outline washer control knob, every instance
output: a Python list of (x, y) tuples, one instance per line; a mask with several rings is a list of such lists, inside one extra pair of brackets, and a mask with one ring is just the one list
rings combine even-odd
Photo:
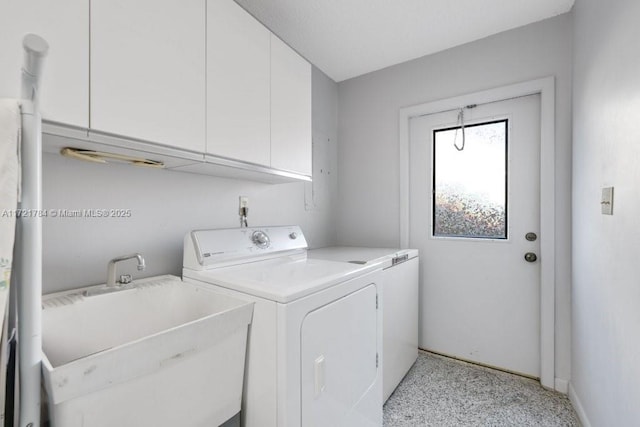
[(269, 237), (265, 232), (261, 231), (255, 231), (252, 235), (252, 240), (254, 244), (260, 248), (265, 248), (269, 247), (270, 243), (270, 239)]
[(289, 234), (289, 238), (293, 240), (296, 239), (297, 239), (298, 235), (296, 232), (293, 232)]

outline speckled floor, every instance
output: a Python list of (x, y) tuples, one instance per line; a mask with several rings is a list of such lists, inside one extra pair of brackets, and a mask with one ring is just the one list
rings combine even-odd
[(406, 426), (469, 427), (488, 426), (497, 427), (516, 426), (520, 427), (529, 426), (580, 426), (577, 416), (566, 396), (543, 388), (535, 381), (510, 374), (462, 362), (421, 351), (415, 364), (384, 406), (384, 427)]

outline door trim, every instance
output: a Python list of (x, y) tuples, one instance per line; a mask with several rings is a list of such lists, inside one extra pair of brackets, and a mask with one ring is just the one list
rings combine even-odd
[(468, 104), (480, 104), (529, 95), (540, 94), (540, 103), (541, 107), (540, 122), (540, 255), (541, 280), (540, 288), (540, 382), (546, 388), (555, 389), (555, 271), (556, 267), (555, 246), (555, 77), (548, 77), (487, 90), (402, 108), (399, 112), (399, 154), (400, 238), (400, 248), (408, 248), (410, 234), (409, 209), (410, 196), (409, 191), (410, 176), (409, 149), (410, 143), (409, 126), (411, 118), (457, 109)]

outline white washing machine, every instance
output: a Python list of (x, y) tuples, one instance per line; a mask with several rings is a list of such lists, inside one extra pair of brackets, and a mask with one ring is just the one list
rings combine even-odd
[(194, 284), (256, 303), (249, 332), (241, 421), (243, 426), (382, 426), (382, 319), (378, 304), (381, 270), (374, 265), (361, 265), (307, 258), (307, 242), (298, 226), (267, 227), (193, 231), (185, 236), (183, 279)]
[(418, 249), (398, 249), (337, 246), (310, 250), (307, 257), (312, 258), (367, 265), (376, 265), (382, 272), (383, 357), (383, 401), (387, 400), (415, 362), (418, 356), (419, 296), (419, 266)]

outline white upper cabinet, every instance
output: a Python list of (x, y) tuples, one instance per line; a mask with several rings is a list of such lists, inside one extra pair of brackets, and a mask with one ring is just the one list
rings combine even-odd
[(253, 170), (301, 179), (312, 175), (311, 104), (311, 65), (232, 0), (0, 0), (0, 97), (18, 98), (20, 94), (20, 71), (23, 59), (22, 39), (25, 34), (34, 33), (46, 39), (50, 47), (43, 74), (41, 104), (43, 119), (64, 125), (50, 125), (49, 133), (62, 136), (75, 132), (91, 141), (109, 138), (134, 146), (141, 144), (151, 153), (169, 150), (174, 157)]
[(91, 110), (90, 125), (93, 129), (200, 152), (205, 152), (205, 3), (201, 0), (91, 0)]
[(207, 27), (207, 153), (271, 167), (304, 175), (311, 175), (311, 65), (301, 57), (232, 0), (208, 0)]
[(271, 40), (271, 167), (310, 176), (312, 172), (312, 154), (311, 67), (309, 63), (278, 38), (272, 35)]
[(270, 32), (232, 0), (208, 0), (207, 19), (207, 153), (268, 166), (270, 165), (270, 81), (269, 77), (270, 59)]
[(40, 107), (44, 119), (84, 127), (88, 127), (89, 95), (89, 0), (0, 0), (0, 97), (18, 98), (20, 94), (20, 72), (23, 61), (22, 39), (25, 34), (34, 33), (44, 38), (50, 46), (43, 71), (41, 101)]

